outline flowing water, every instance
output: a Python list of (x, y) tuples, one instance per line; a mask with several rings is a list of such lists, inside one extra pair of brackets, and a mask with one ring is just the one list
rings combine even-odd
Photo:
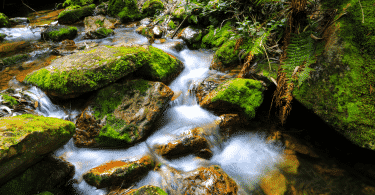
[[(156, 122), (157, 130), (143, 142), (127, 149), (99, 149), (77, 148), (73, 143), (73, 138), (66, 144), (53, 153), (57, 156), (62, 156), (76, 167), (74, 177), (78, 182), (74, 186), (78, 193), (90, 195), (106, 194), (107, 190), (98, 188), (88, 185), (82, 178), (83, 174), (93, 168), (111, 160), (134, 159), (153, 152), (148, 149), (158, 143), (165, 143), (183, 133), (195, 127), (204, 127), (214, 155), (210, 160), (204, 160), (191, 155), (186, 156), (173, 160), (166, 160), (158, 156), (159, 161), (164, 164), (159, 171), (150, 171), (147, 176), (135, 184), (134, 189), (149, 184), (161, 187), (171, 194), (179, 194), (180, 185), (167, 175), (171, 175), (170, 167), (183, 172), (194, 170), (199, 167), (217, 164), (240, 185), (239, 194), (249, 194), (256, 187), (260, 177), (270, 170), (274, 169), (275, 165), (280, 159), (283, 147), (265, 142), (265, 135), (240, 132), (223, 143), (218, 131), (218, 126), (214, 123), (219, 117), (202, 108), (198, 105), (194, 95), (188, 91), (210, 74), (209, 65), (213, 56), (213, 51), (193, 51), (186, 48), (179, 52), (173, 49), (174, 42), (182, 40), (168, 40), (164, 43), (152, 45), (169, 53), (182, 61), (185, 66), (184, 70), (169, 86), (175, 93), (181, 92), (180, 96), (170, 103), (169, 107), (165, 110), (161, 118)], [(33, 87), (28, 92), (30, 96), (40, 102), (37, 112), (45, 116), (60, 118), (68, 120), (72, 120), (79, 114), (80, 110), (65, 109), (52, 103), (46, 95), (39, 88)], [(98, 40), (83, 40), (81, 35), (74, 41), (91, 41), (103, 45), (111, 45), (125, 41), (141, 44), (148, 42), (146, 38), (135, 33), (133, 28), (120, 28), (115, 30), (116, 35)]]

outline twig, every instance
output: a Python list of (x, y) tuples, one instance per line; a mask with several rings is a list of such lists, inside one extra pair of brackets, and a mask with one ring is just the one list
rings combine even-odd
[(362, 23), (364, 23), (364, 14), (362, 6), (360, 2), (360, 0), (357, 1), (359, 2), (362, 12), (362, 17), (363, 15)]
[(36, 12), (39, 13), (24, 3), (23, 0), (20, 1), (27, 7), (35, 12)]
[(172, 40), (174, 36), (175, 36), (179, 29), (185, 21), (190, 15), (191, 14), (188, 14), (178, 27), (173, 34), (171, 38)]

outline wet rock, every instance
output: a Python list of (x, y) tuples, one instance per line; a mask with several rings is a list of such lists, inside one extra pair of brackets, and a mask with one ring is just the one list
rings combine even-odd
[(58, 22), (61, 24), (70, 24), (74, 23), (87, 16), (93, 15), (95, 7), (95, 4), (90, 4), (92, 5), (85, 6), (77, 9), (71, 10), (66, 10), (60, 13), (58, 17)]
[(70, 40), (74, 39), (77, 35), (78, 30), (77, 29), (76, 27), (57, 26), (56, 26), (51, 26), (49, 27), (41, 33), (42, 40), (51, 40), (57, 42), (67, 39), (71, 39)]
[(284, 175), (279, 172), (278, 170), (274, 170), (267, 173), (266, 176), (263, 177), (260, 182), (260, 186), (263, 191), (266, 195), (281, 195), (285, 193), (287, 189), (287, 181)]
[(180, 136), (176, 139), (166, 144), (158, 144), (154, 146), (155, 150), (156, 153), (164, 157), (169, 158), (169, 159), (178, 157), (191, 153), (195, 154), (200, 157), (208, 159), (212, 157), (212, 152), (209, 148), (209, 145), (207, 140), (203, 135), (203, 131), (205, 131), (201, 128), (195, 128), (184, 134)]
[(140, 195), (138, 194), (147, 195), (166, 195), (167, 193), (159, 187), (150, 185), (145, 185), (147, 186), (143, 186), (137, 189), (133, 189), (127, 192), (128, 191), (124, 190), (117, 192), (111, 192), (107, 195), (122, 195), (120, 194), (127, 195)]
[(161, 26), (154, 26), (152, 29), (152, 31), (154, 35), (155, 38), (161, 38), (163, 33), (160, 27)]
[(93, 12), (93, 14), (94, 16), (99, 15), (105, 15), (107, 14), (108, 6), (108, 2), (102, 2), (100, 5), (96, 6), (96, 7)]
[[(125, 76), (139, 68), (143, 70), (137, 74), (149, 79), (166, 82), (172, 80), (183, 68), (183, 63), (159, 49), (151, 46), (140, 47), (142, 46), (124, 47), (100, 46), (87, 50), (81, 51), (71, 55), (62, 57), (55, 60), (48, 66), (42, 69), (34, 71), (26, 76), (24, 82), (33, 84), (46, 91), (48, 95), (57, 96), (63, 99), (74, 98), (86, 92), (93, 91), (105, 86)], [(65, 75), (71, 75), (68, 77)]]
[(20, 17), (16, 17), (14, 18), (10, 18), (9, 20), (13, 26), (14, 25), (25, 24), (29, 23), (29, 19), (28, 18)]
[(195, 29), (191, 27), (186, 27), (178, 34), (178, 38), (182, 38), (186, 43), (189, 47), (196, 43), (200, 41), (202, 37), (202, 30), (198, 29)]
[(205, 97), (212, 91), (218, 87), (218, 86), (224, 82), (229, 79), (234, 78), (234, 76), (233, 75), (225, 74), (225, 75), (217, 73), (214, 73), (209, 76), (202, 81), (194, 91), (196, 95), (197, 101), (198, 103), (202, 102)]
[(136, 161), (128, 161), (124, 160), (118, 161), (111, 161), (107, 163), (101, 165), (92, 169), (88, 172), (83, 175), (83, 177), (87, 183), (98, 188), (121, 186), (125, 188), (130, 186), (131, 184), (136, 182), (140, 178), (146, 175), (149, 171), (153, 169), (155, 165), (154, 161), (150, 155), (147, 155)]
[(224, 114), (219, 117), (221, 118), (214, 122), (218, 124), (219, 124), (220, 130), (220, 134), (226, 139), (228, 139), (232, 134), (236, 132), (237, 127), (241, 127), (241, 126), (246, 124), (246, 118), (243, 117), (238, 114)]
[(6, 90), (0, 91), (0, 117), (8, 117), (13, 116), (13, 114), (17, 115), (26, 114), (36, 114), (35, 111), (37, 103), (37, 102), (31, 99), (28, 95), (23, 92), (23, 90), (27, 89), (27, 86), (23, 85), (20, 83), (14, 78), (9, 82), (9, 88)]
[[(91, 103), (88, 108), (77, 121), (77, 125), (78, 131), (74, 138), (76, 146), (87, 147), (107, 147), (124, 148), (138, 141), (148, 134), (154, 122), (166, 108), (173, 95), (173, 91), (167, 86), (160, 82), (154, 82), (142, 80), (134, 80), (123, 83), (117, 83), (100, 90)], [(95, 116), (90, 115), (91, 112), (95, 113)]]
[(164, 9), (164, 5), (162, 1), (158, 0), (148, 0), (143, 4), (142, 9), (142, 13), (146, 16), (152, 17), (153, 16), (159, 12), (160, 12)]
[(299, 153), (303, 154), (308, 155), (315, 158), (319, 158), (319, 156), (309, 147), (302, 143), (297, 139), (287, 134), (283, 134), (282, 137), (282, 139), (286, 148)]
[(0, 45), (0, 56), (4, 56), (6, 55), (8, 56), (14, 54), (19, 53), (23, 50), (29, 48), (31, 46), (29, 42), (21, 41), (17, 42), (4, 43)]
[(27, 60), (30, 56), (29, 54), (16, 54), (16, 55), (9, 57), (8, 57), (1, 59), (0, 64), (1, 62), (0, 67), (0, 71), (1, 71), (6, 67), (11, 66), (16, 64)]
[(145, 26), (149, 25), (152, 21), (150, 18), (145, 18), (140, 21), (140, 25), (144, 25)]
[(65, 187), (64, 185), (74, 176), (75, 170), (73, 164), (60, 158), (58, 158), (52, 155), (49, 155), (42, 160), (34, 165), (30, 167), (20, 175), (11, 180), (3, 185), (0, 189), (0, 193), (9, 195), (26, 194), (35, 194), (41, 191), (49, 191), (55, 193), (61, 191), (61, 187)]
[(112, 22), (105, 17), (101, 15), (99, 16), (90, 16), (85, 18), (84, 20), (86, 37), (88, 38), (92, 38), (97, 39), (106, 37), (112, 34), (113, 34), (113, 30), (111, 30), (115, 28), (115, 23)]
[(72, 40), (66, 39), (60, 43), (60, 46), (52, 50), (52, 53), (55, 55), (69, 55), (78, 52), (77, 46), (76, 46), (74, 41)]
[[(163, 186), (163, 187), (168, 194), (211, 194), (224, 195), (237, 194), (238, 188), (236, 182), (231, 178), (222, 170), (220, 166), (216, 165), (211, 166), (206, 168), (202, 167), (192, 171), (184, 173), (180, 176), (176, 178), (177, 182)], [(177, 189), (173, 189), (174, 185), (178, 185)]]
[(300, 164), (298, 160), (297, 156), (296, 156), (294, 151), (287, 149), (285, 151), (284, 149), (284, 154), (282, 158), (282, 160), (277, 166), (285, 173), (290, 174), (294, 174), (294, 175), (298, 173), (298, 169)]
[(245, 116), (249, 119), (254, 118), (256, 109), (260, 106), (263, 100), (263, 85), (258, 81), (250, 79), (242, 79), (239, 78), (227, 81), (219, 86), (214, 90), (209, 93), (200, 103), (202, 107), (213, 111), (218, 114), (239, 114)]
[(13, 177), (19, 174), (28, 167), (36, 162), (40, 161), (44, 155), (55, 150), (63, 145), (73, 136), (75, 129), (75, 125), (71, 122), (55, 118), (36, 116), (29, 114), (19, 115), (19, 116), (0, 118), (1, 133), (0, 138), (0, 185), (4, 183)]

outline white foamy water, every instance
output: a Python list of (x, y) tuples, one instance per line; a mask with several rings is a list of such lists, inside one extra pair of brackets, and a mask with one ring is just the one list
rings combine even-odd
[[(213, 56), (213, 52), (207, 51), (193, 51), (186, 49), (179, 52), (175, 51), (172, 47), (175, 40), (168, 40), (163, 44), (152, 44), (157, 47), (173, 55), (184, 63), (185, 69), (169, 86), (174, 92), (182, 91), (182, 94), (175, 100), (174, 100), (156, 123), (157, 129), (146, 141), (126, 149), (100, 149), (78, 148), (74, 145), (72, 139), (65, 145), (54, 152), (55, 156), (62, 156), (74, 165), (76, 170), (74, 177), (79, 182), (73, 185), (79, 194), (88, 195), (99, 195), (108, 193), (105, 189), (98, 189), (87, 184), (82, 178), (83, 174), (93, 168), (111, 160), (134, 159), (140, 158), (143, 155), (150, 153), (157, 157), (160, 162), (165, 163), (159, 171), (151, 171), (145, 177), (135, 184), (133, 188), (138, 188), (144, 185), (153, 185), (165, 188), (172, 186), (173, 190), (182, 189), (173, 179), (173, 174), (169, 169), (174, 169), (184, 172), (191, 171), (199, 167), (209, 166), (215, 164), (220, 165), (226, 173), (234, 179), (240, 185), (239, 194), (249, 194), (264, 174), (273, 169), (280, 159), (280, 154), (282, 151), (282, 147), (266, 143), (264, 136), (260, 134), (240, 133), (230, 138), (227, 142), (223, 143), (218, 131), (218, 126), (213, 122), (220, 118), (206, 110), (201, 108), (197, 103), (194, 94), (187, 92), (193, 86), (201, 81), (210, 74), (209, 67)], [(155, 144), (167, 143), (182, 134), (196, 127), (201, 127), (205, 129), (205, 132), (212, 148), (213, 156), (210, 160), (198, 159), (192, 154), (188, 155), (172, 160), (166, 160), (148, 150)], [(54, 105), (42, 91), (35, 87), (29, 90), (33, 99), (39, 99), (40, 105), (37, 111), (44, 115), (59, 118), (67, 118), (67, 114), (63, 111), (61, 107)], [(76, 116), (79, 112), (70, 110)]]
[(41, 32), (43, 28), (38, 27), (36, 28), (24, 27), (22, 28), (0, 28), (0, 33), (6, 34), (7, 35), (5, 38), (6, 41), (20, 41), (35, 40), (39, 40), (41, 37)]

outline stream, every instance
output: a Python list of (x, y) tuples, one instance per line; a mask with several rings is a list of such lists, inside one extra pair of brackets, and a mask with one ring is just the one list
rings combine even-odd
[[(209, 66), (213, 57), (213, 51), (193, 51), (186, 48), (179, 52), (172, 49), (173, 43), (180, 40), (168, 40), (162, 44), (152, 44), (181, 60), (185, 66), (184, 71), (168, 86), (175, 92), (183, 92), (180, 96), (170, 103), (169, 107), (165, 110), (161, 118), (156, 122), (157, 130), (143, 142), (127, 149), (106, 150), (98, 149), (78, 148), (73, 143), (73, 138), (66, 144), (53, 153), (57, 156), (62, 156), (74, 165), (76, 170), (74, 177), (78, 182), (72, 185), (80, 194), (100, 195), (108, 193), (105, 189), (98, 189), (87, 184), (82, 178), (82, 174), (93, 168), (111, 160), (117, 160), (137, 158), (147, 153), (154, 153), (146, 147), (166, 142), (187, 131), (196, 127), (201, 127), (205, 130), (212, 147), (213, 157), (209, 160), (198, 159), (191, 155), (168, 161), (158, 157), (164, 164), (159, 171), (150, 171), (147, 176), (133, 186), (134, 189), (148, 184), (160, 187), (170, 194), (178, 194), (180, 186), (169, 177), (170, 173), (169, 167), (185, 172), (190, 171), (202, 166), (208, 166), (216, 164), (221, 166), (225, 172), (240, 184), (239, 194), (247, 194), (255, 188), (256, 184), (262, 175), (273, 168), (280, 158), (282, 147), (265, 143), (265, 135), (240, 132), (225, 142), (221, 142), (221, 138), (218, 132), (218, 126), (213, 122), (219, 118), (198, 105), (194, 94), (188, 91), (210, 74)], [(37, 87), (32, 87), (28, 93), (33, 99), (38, 99), (41, 105), (36, 111), (45, 116), (66, 119), (73, 119), (81, 112), (77, 110), (66, 110), (52, 103), (50, 99)], [(101, 45), (112, 45), (120, 41), (129, 41), (140, 44), (147, 42), (146, 38), (136, 33), (134, 28), (117, 28), (114, 36), (96, 40), (83, 40), (80, 34), (75, 40), (76, 44), (82, 41), (95, 42)]]
[[(153, 185), (161, 188), (171, 195), (183, 194), (182, 187), (174, 178), (179, 176), (172, 169), (177, 170), (181, 173), (191, 171), (200, 167), (207, 167), (211, 165), (220, 165), (225, 172), (237, 182), (239, 188), (237, 193), (241, 195), (250, 194), (264, 194), (259, 189), (259, 181), (266, 174), (276, 168), (277, 163), (281, 161), (285, 146), (277, 142), (267, 142), (265, 131), (257, 133), (257, 129), (237, 129), (236, 133), (227, 140), (220, 136), (218, 125), (214, 123), (219, 117), (200, 107), (192, 90), (204, 79), (213, 73), (224, 74), (209, 69), (214, 52), (209, 50), (190, 50), (186, 47), (180, 51), (173, 49), (176, 42), (182, 42), (181, 39), (168, 39), (163, 43), (157, 42), (152, 45), (174, 56), (183, 62), (185, 67), (183, 71), (169, 86), (175, 93), (182, 93), (179, 97), (169, 103), (169, 105), (155, 125), (155, 131), (144, 141), (126, 149), (105, 149), (79, 148), (74, 145), (73, 138), (62, 147), (54, 151), (54, 155), (64, 158), (75, 166), (75, 173), (73, 186), (78, 194), (87, 195), (101, 195), (109, 193), (106, 189), (99, 189), (86, 183), (81, 176), (91, 169), (111, 160), (127, 160), (138, 159), (146, 154), (150, 154), (154, 156), (163, 164), (159, 170), (150, 172), (133, 186), (132, 190), (145, 185)], [(209, 160), (197, 158), (193, 155), (189, 155), (173, 160), (166, 160), (149, 149), (156, 144), (165, 143), (196, 127), (203, 127), (214, 156)], [(298, 176), (302, 187), (298, 189), (309, 189), (319, 185), (331, 194), (363, 194), (359, 192), (367, 185), (375, 186), (371, 184), (364, 185), (365, 181), (349, 174), (339, 179), (322, 179), (312, 168), (317, 160), (302, 155), (299, 159), (300, 165)], [(82, 25), (79, 29), (79, 34), (74, 40), (77, 45), (115, 45), (121, 43), (149, 44), (147, 38), (135, 32), (136, 27), (124, 27), (116, 28), (114, 35), (101, 39), (83, 39), (83, 29)], [(81, 110), (63, 107), (53, 103), (43, 91), (34, 86), (27, 90), (27, 94), (33, 99), (40, 102), (36, 112), (47, 117), (53, 117), (68, 120), (75, 122), (75, 118), (80, 114)], [(40, 39), (41, 28), (30, 29), (28, 26), (23, 28), (1, 28), (0, 32), (10, 35), (5, 39), (9, 41), (36, 40)], [(33, 62), (35, 56), (50, 55), (52, 49), (35, 50), (27, 63)], [(348, 193), (337, 192), (343, 189)]]

